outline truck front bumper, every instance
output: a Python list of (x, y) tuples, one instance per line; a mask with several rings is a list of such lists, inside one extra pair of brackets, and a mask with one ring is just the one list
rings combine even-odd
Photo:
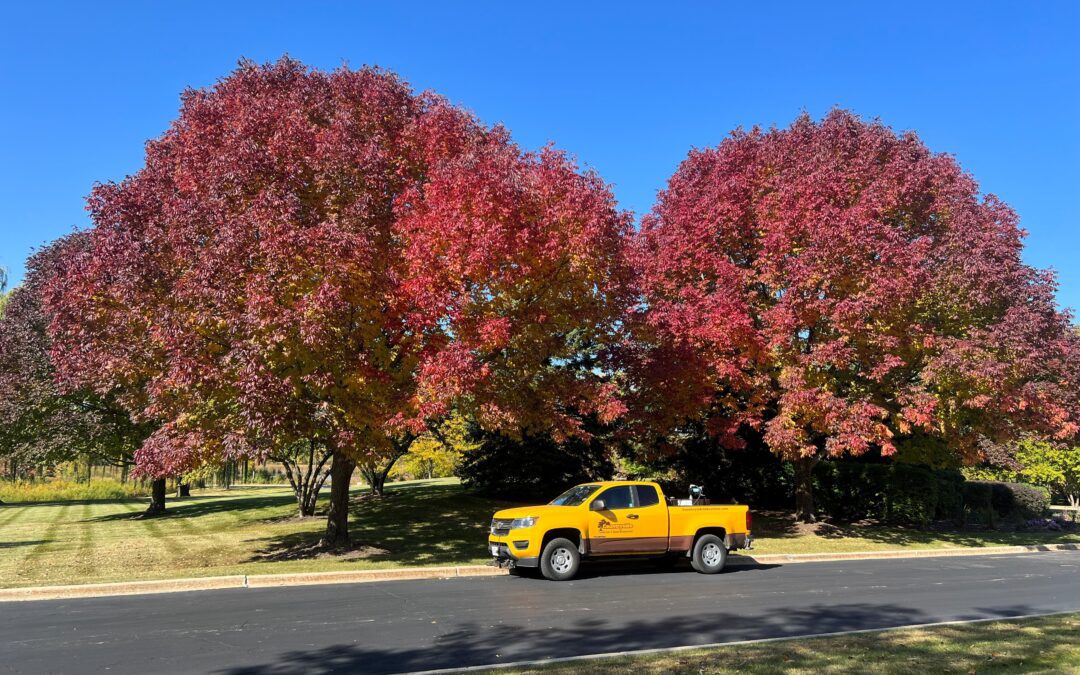
[(531, 543), (522, 549), (515, 550), (515, 542), (508, 540), (493, 539), (488, 541), (489, 551), (497, 566), (510, 568), (517, 567), (536, 567), (540, 564), (538, 555), (531, 555), (533, 547)]

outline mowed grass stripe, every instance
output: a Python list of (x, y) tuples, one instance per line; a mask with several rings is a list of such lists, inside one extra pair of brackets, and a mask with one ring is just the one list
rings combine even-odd
[(3, 532), (3, 528), (13, 524), (23, 516), (29, 512), (30, 505), (18, 507), (14, 506), (6, 507), (6, 509), (11, 509), (11, 512), (0, 519), (0, 536)]
[(83, 576), (90, 576), (96, 571), (95, 540), (96, 529), (91, 524), (95, 509), (92, 503), (88, 502), (83, 507), (79, 524), (79, 544), (76, 552), (77, 558), (76, 564), (79, 574)]
[(49, 520), (49, 524), (42, 533), (41, 538), (42, 542), (26, 552), (17, 563), (18, 576), (28, 576), (34, 573), (32, 563), (62, 546), (63, 542), (57, 539), (58, 531), (64, 523), (71, 508), (70, 503), (59, 507), (53, 506), (48, 508), (55, 508), (55, 515)]
[(162, 545), (169, 554), (174, 557), (181, 557), (184, 552), (184, 548), (174, 537), (167, 533), (162, 526), (162, 522), (152, 517), (140, 521), (143, 527), (152, 540)]

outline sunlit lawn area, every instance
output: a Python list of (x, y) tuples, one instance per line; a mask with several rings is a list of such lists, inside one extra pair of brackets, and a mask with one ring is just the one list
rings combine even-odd
[[(493, 511), (511, 504), (470, 495), (453, 478), (393, 484), (387, 499), (368, 499), (359, 488), (354, 493), (351, 530), (357, 549), (334, 557), (311, 550), (325, 524), (322, 518), (297, 519), (293, 496), (287, 487), (245, 487), (224, 491), (205, 491), (183, 499), (170, 499), (167, 516), (140, 520), (143, 500), (0, 505), (0, 587), (48, 584), (67, 584), (176, 577), (358, 569), (395, 566), (474, 564), (486, 562), (486, 526)], [(757, 554), (871, 550), (896, 548), (1080, 542), (1079, 534), (1026, 533), (938, 532), (864, 526), (798, 526), (781, 513), (755, 516)]]
[(225, 491), (206, 491), (184, 499), (168, 499), (168, 515), (149, 519), (137, 518), (146, 505), (143, 500), (12, 505), (0, 506), (0, 586), (84, 583), (173, 577), (334, 570), (411, 565), (486, 563), (485, 526), (500, 503), (467, 495), (453, 479), (391, 484), (389, 498), (369, 500), (359, 488), (354, 491), (352, 536), (357, 543), (368, 545), (339, 557), (312, 557), (309, 548), (317, 541), (325, 523), (322, 517), (298, 519), (293, 495), (287, 487), (243, 487)]
[(629, 672), (640, 674), (663, 673), (845, 673), (852, 672), (878, 674), (905, 673), (1080, 673), (1080, 613), (1043, 618), (898, 630), (827, 638), (793, 640), (605, 660), (570, 662), (545, 668), (522, 671), (494, 671), (500, 673), (519, 672), (615, 674)]

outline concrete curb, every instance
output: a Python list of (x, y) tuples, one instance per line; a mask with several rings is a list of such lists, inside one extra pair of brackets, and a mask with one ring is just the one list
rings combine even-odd
[(129, 595), (237, 588), (245, 588), (247, 579), (244, 575), (229, 576), (176, 579), (77, 585), (51, 586), (0, 589), (0, 601), (23, 601)]
[[(224, 576), (165, 580), (0, 589), (0, 602), (67, 599), (242, 588), (262, 588), (307, 585), (367, 583), (380, 581), (434, 579), (506, 575), (508, 570), (485, 565), (404, 568), (308, 573)], [(757, 556), (741, 554), (732, 555), (727, 562), (733, 566), (747, 566), (856, 560), (991, 555), (1063, 551), (1080, 551), (1080, 544), (1049, 544), (1025, 546), (969, 547), (814, 554), (770, 554)]]
[(810, 554), (767, 554), (763, 555), (743, 554), (735, 554), (728, 558), (727, 565), (751, 566), (756, 565), (857, 560), (965, 556), (994, 555), (1040, 552), (1071, 551), (1080, 551), (1080, 544), (1048, 544), (1044, 545), (1024, 545), (985, 547), (961, 547), (926, 549), (891, 550), (859, 552), (845, 552)]
[(394, 580), (441, 579), (460, 577), (487, 576), (506, 574), (507, 570), (484, 565), (450, 567), (402, 568), (316, 573), (275, 574), (269, 575), (252, 575), (247, 577), (247, 587), (253, 588), (325, 584), (360, 583)]

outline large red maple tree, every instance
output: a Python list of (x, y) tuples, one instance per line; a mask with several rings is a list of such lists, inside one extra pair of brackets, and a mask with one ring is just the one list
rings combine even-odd
[(110, 391), (135, 378), (147, 383), (125, 401), (138, 415), (166, 422), (136, 454), (140, 469), (151, 475), (172, 474), (229, 456), (258, 455), (306, 441), (332, 450), (331, 503), (325, 542), (346, 543), (348, 484), (356, 463), (395, 453), (453, 408), (499, 430), (542, 429), (563, 437), (583, 434), (581, 415), (612, 419), (625, 410), (614, 386), (592, 360), (599, 346), (614, 340), (629, 300), (624, 246), (631, 225), (603, 182), (554, 149), (522, 153), (502, 127), (491, 128), (432, 93), (416, 94), (394, 74), (371, 68), (322, 72), (285, 58), (268, 66), (246, 63), (210, 89), (185, 92), (179, 117), (163, 136), (148, 143), (144, 168), (120, 183), (100, 184), (90, 197), (92, 250), (86, 262), (53, 284), (53, 356), (62, 374)]
[(644, 221), (633, 252), (643, 304), (637, 323), (638, 345), (633, 352), (640, 416), (665, 433), (687, 421), (706, 421), (711, 432), (736, 447), (746, 426), (761, 430), (770, 449), (796, 463), (798, 516), (813, 520), (811, 470), (821, 458), (878, 451), (889, 456), (900, 446), (935, 438), (971, 461), (986, 441), (1001, 442), (1033, 429), (1060, 438), (1076, 433), (1075, 337), (1069, 330), (1069, 317), (1056, 309), (1053, 277), (1021, 262), (1022, 235), (1015, 212), (992, 196), (985, 196), (951, 156), (931, 153), (913, 133), (898, 135), (879, 122), (869, 122), (838, 109), (819, 122), (803, 115), (787, 129), (737, 131), (715, 148), (690, 152)]

